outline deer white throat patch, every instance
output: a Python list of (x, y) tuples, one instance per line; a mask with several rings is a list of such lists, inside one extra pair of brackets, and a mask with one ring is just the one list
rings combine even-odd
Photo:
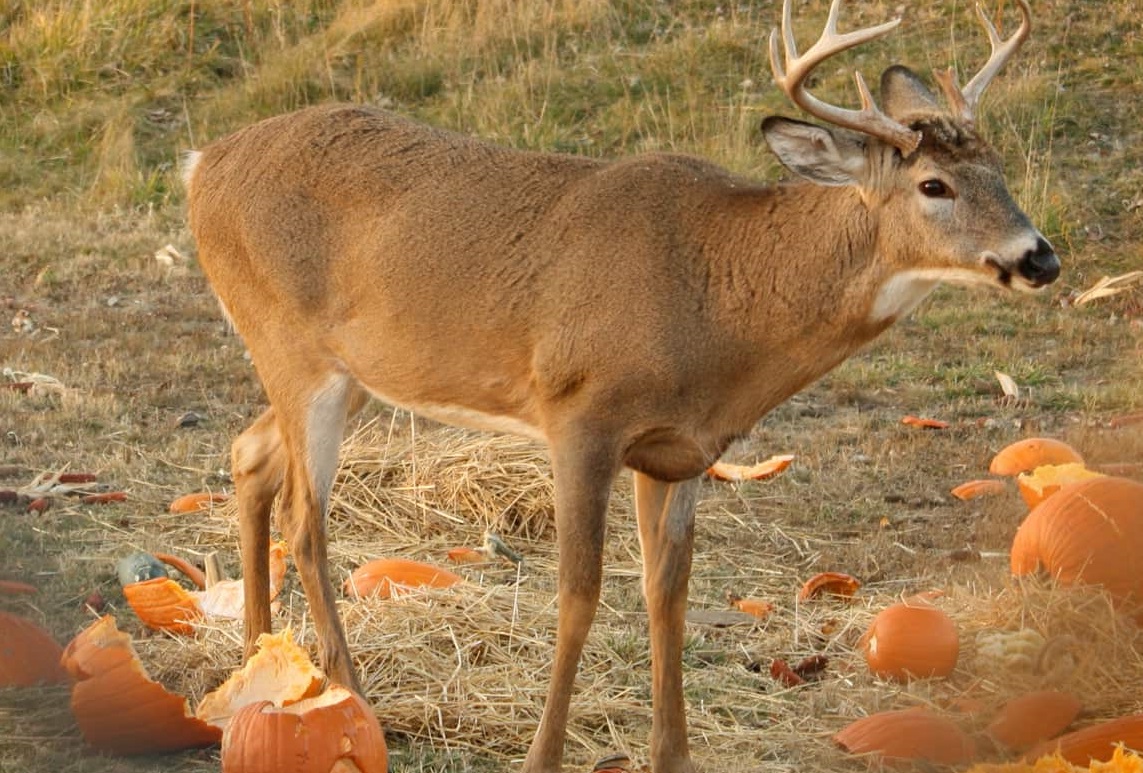
[(942, 279), (922, 269), (921, 271), (903, 271), (890, 276), (879, 288), (870, 309), (868, 322), (875, 323), (898, 319), (908, 314), (936, 288)]

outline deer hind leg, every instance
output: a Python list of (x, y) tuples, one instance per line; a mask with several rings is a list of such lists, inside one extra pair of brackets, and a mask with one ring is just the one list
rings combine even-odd
[(657, 773), (693, 773), (694, 767), (689, 756), (682, 677), (682, 656), (685, 617), (694, 538), (694, 517), (699, 479), (668, 483), (656, 480), (642, 473), (634, 472), (635, 503), (643, 561), (644, 590), (650, 625), (653, 712), (651, 739), (651, 769)]
[(571, 694), (580, 656), (599, 602), (606, 514), (611, 486), (617, 470), (609, 444), (552, 442), (552, 460), (555, 489), (555, 513), (559, 558), (557, 639), (543, 715), (524, 764), (524, 773), (556, 773), (561, 767)]

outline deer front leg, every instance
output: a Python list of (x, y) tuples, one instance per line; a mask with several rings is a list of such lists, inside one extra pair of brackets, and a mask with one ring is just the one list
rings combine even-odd
[(552, 461), (555, 490), (555, 514), (559, 557), (557, 638), (546, 700), (540, 723), (524, 764), (524, 773), (559, 773), (562, 762), (571, 694), (580, 656), (599, 601), (602, 570), (602, 555), (607, 505), (617, 466), (608, 448), (585, 449), (580, 443), (552, 443)]
[(644, 590), (650, 626), (653, 712), (651, 739), (651, 770), (655, 773), (693, 773), (694, 767), (689, 756), (682, 677), (682, 656), (685, 617), (694, 537), (694, 516), (698, 487), (698, 478), (671, 484), (656, 480), (642, 473), (634, 472), (635, 503), (643, 561)]

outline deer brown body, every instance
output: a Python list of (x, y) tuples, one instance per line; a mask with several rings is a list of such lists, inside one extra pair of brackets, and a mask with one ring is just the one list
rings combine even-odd
[[(528, 435), (546, 443), (552, 457), (560, 560), (558, 634), (547, 705), (524, 769), (533, 773), (559, 770), (572, 680), (599, 596), (605, 517), (611, 484), (623, 467), (633, 470), (651, 637), (654, 704), (651, 762), (656, 773), (690, 770), (682, 692), (681, 653), (698, 478), (732, 441), (748, 433), (763, 415), (866, 344), (944, 279), (1029, 289), (1050, 282), (1059, 271), (1055, 255), (1008, 196), (998, 159), (971, 126), (973, 98), (957, 107), (955, 84), (945, 89), (960, 114), (944, 113), (909, 71), (892, 67), (882, 79), (883, 120), (868, 136), (769, 118), (763, 131), (784, 164), (810, 181), (770, 186), (732, 175), (702, 160), (663, 153), (610, 161), (509, 150), (362, 106), (324, 106), (269, 119), (205, 147), (188, 165), (190, 217), (204, 271), (250, 351), (272, 407), (233, 446), (247, 601), (247, 647), (270, 626), (266, 557), (271, 505), (281, 489), (280, 528), (290, 541), (321, 644), (323, 666), (334, 680), (357, 685), (327, 568), (325, 514), (345, 423), (369, 395), (447, 423)], [(784, 87), (802, 107), (800, 82), (812, 67), (796, 60)], [(814, 112), (853, 130), (845, 116)], [(884, 27), (858, 33), (868, 39), (889, 31)]]

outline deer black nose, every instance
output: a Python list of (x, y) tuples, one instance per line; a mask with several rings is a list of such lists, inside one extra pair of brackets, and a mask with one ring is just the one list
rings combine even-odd
[(1041, 237), (1037, 240), (1036, 248), (1027, 252), (1023, 257), (1018, 265), (1019, 273), (1032, 284), (1038, 287), (1050, 284), (1058, 278), (1060, 271), (1060, 262), (1051, 244), (1045, 239)]

